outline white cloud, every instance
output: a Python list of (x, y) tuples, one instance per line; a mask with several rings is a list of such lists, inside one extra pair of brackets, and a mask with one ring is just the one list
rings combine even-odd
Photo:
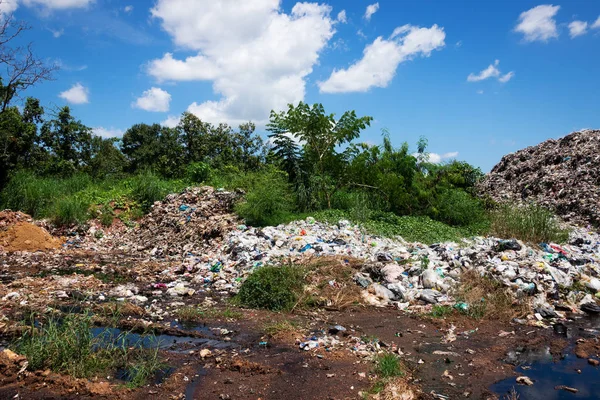
[(559, 36), (555, 19), (554, 18), (561, 6), (545, 5), (540, 5), (520, 14), (517, 26), (515, 27), (515, 31), (524, 34), (524, 40), (528, 42), (539, 41), (546, 41), (551, 38), (556, 38)]
[(48, 29), (52, 34), (54, 38), (57, 38), (61, 37), (64, 33), (64, 29), (62, 28), (58, 30)]
[(196, 50), (198, 54), (181, 60), (168, 53), (161, 58), (149, 62), (147, 67), (148, 73), (159, 81), (182, 81), (205, 80), (212, 81), (214, 92), (221, 97), (201, 103), (194, 102), (187, 109), (205, 121), (237, 123), (252, 120), (260, 124), (266, 121), (271, 109), (281, 110), (289, 103), (295, 103), (304, 99), (306, 79), (319, 59), (319, 53), (324, 49), (334, 33), (335, 21), (330, 17), (331, 7), (312, 3), (297, 3), (288, 15), (280, 10), (280, 0), (230, 1), (233, 7), (224, 7), (221, 2), (209, 0), (158, 0), (151, 12), (154, 17), (160, 19), (163, 29), (170, 34), (176, 46), (188, 50)]
[(123, 10), (124, 10), (125, 13), (129, 13), (133, 11), (134, 7), (132, 5), (128, 5), (126, 6), (125, 6)]
[(498, 68), (499, 60), (495, 60), (494, 64), (491, 64), (485, 69), (481, 71), (478, 74), (470, 73), (467, 78), (467, 82), (476, 82), (484, 80), (491, 78), (497, 78), (499, 82), (504, 83), (508, 82), (514, 75), (513, 71), (509, 72), (503, 76)]
[(48, 9), (54, 9), (58, 10), (60, 9), (79, 8), (83, 8), (88, 6), (92, 4), (95, 0), (23, 0), (24, 5), (31, 7), (37, 5), (42, 6)]
[(123, 130), (111, 127), (112, 128), (97, 127), (93, 129), (93, 134), (94, 134), (103, 138), (107, 138), (120, 137), (124, 134)]
[[(428, 158), (427, 162), (437, 164), (447, 160), (454, 159), (459, 155), (459, 152), (450, 152), (442, 154), (432, 153), (427, 153), (429, 157)], [(419, 154), (417, 153), (412, 153), (413, 156), (418, 158)]]
[(461, 47), (463, 43), (462, 40), (458, 40), (460, 41), (456, 42), (455, 46), (457, 47)]
[(592, 29), (600, 29), (600, 15), (596, 20), (591, 26)]
[(575, 37), (583, 35), (587, 32), (588, 24), (587, 22), (581, 21), (575, 20), (577, 21), (573, 21), (568, 25), (569, 29), (569, 33), (571, 38), (575, 38)]
[(346, 23), (347, 21), (347, 17), (346, 12), (344, 9), (337, 14), (337, 21), (341, 23)]
[(165, 112), (169, 111), (171, 96), (168, 92), (156, 87), (152, 87), (152, 88), (148, 90), (143, 92), (142, 96), (136, 99), (135, 103), (132, 103), (132, 107), (137, 108), (148, 111), (155, 112)]
[(477, 94), (481, 94), (479, 95), (484, 94), (484, 90), (477, 90)]
[(367, 6), (366, 10), (365, 11), (364, 18), (368, 21), (370, 21), (371, 18), (373, 14), (374, 14), (378, 11), (379, 7), (379, 3), (378, 2)]
[(68, 102), (74, 104), (84, 104), (89, 103), (89, 90), (85, 87), (79, 83), (76, 83), (69, 89), (60, 93), (58, 97), (62, 98)]
[(179, 116), (169, 115), (167, 118), (160, 123), (161, 125), (170, 128), (176, 128), (182, 118)]
[(387, 39), (379, 37), (372, 43), (366, 46), (363, 52), (363, 57), (346, 69), (334, 70), (326, 81), (318, 83), (321, 93), (365, 92), (373, 87), (387, 87), (393, 78), (399, 64), (420, 55), (424, 57), (430, 56), (431, 52), (444, 46), (445, 33), (443, 29), (434, 24), (431, 28), (422, 28), (409, 25), (405, 25), (395, 29), (391, 36)]
[(13, 13), (18, 7), (18, 0), (2, 0), (0, 3), (0, 15), (3, 15)]

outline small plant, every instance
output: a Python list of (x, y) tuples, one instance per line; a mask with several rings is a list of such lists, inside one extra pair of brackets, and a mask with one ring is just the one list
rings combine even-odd
[(147, 171), (135, 177), (132, 181), (132, 196), (134, 200), (140, 204), (142, 209), (147, 213), (155, 201), (162, 200), (168, 191), (163, 186), (160, 178), (149, 171)]
[(491, 233), (497, 237), (506, 238), (515, 238), (526, 242), (538, 244), (542, 242), (554, 242), (561, 243), (567, 241), (570, 234), (568, 230), (561, 228), (557, 219), (552, 212), (545, 208), (534, 204), (520, 206), (516, 205), (505, 204), (500, 206), (491, 212)]
[(440, 305), (434, 305), (430, 314), (431, 317), (436, 318), (444, 318), (447, 316), (451, 315), (453, 311), (452, 307), (448, 306)]
[(299, 325), (295, 322), (290, 320), (283, 320), (265, 324), (264, 331), (269, 337), (276, 337), (282, 334), (294, 332), (298, 331), (300, 329)]
[(429, 265), (430, 261), (430, 260), (427, 255), (425, 255), (421, 258), (420, 263), (420, 269), (423, 271), (427, 269)]
[(112, 225), (114, 217), (115, 217), (114, 211), (110, 205), (108, 204), (104, 204), (100, 211), (100, 221), (103, 226), (108, 227)]
[(274, 311), (291, 310), (297, 303), (302, 293), (304, 284), (305, 272), (303, 268), (289, 265), (291, 266), (266, 266), (259, 269), (249, 276), (242, 285), (236, 299), (242, 305), (247, 307), (268, 309)]
[(399, 358), (393, 354), (386, 353), (386, 354), (379, 356), (376, 360), (375, 372), (379, 378), (383, 379), (396, 377), (403, 376), (404, 372), (403, 372)]
[(60, 226), (65, 226), (82, 223), (86, 221), (89, 215), (88, 210), (90, 205), (75, 196), (71, 196), (69, 197), (64, 197), (56, 201), (54, 205), (52, 218), (54, 223)]
[(207, 181), (209, 178), (211, 173), (211, 169), (209, 165), (205, 163), (201, 162), (195, 162), (187, 166), (186, 171), (187, 178), (192, 182), (197, 183), (201, 183)]

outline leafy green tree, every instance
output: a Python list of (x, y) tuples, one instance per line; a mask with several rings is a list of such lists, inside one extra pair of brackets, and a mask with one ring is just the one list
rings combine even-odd
[(49, 150), (51, 158), (46, 173), (54, 173), (64, 175), (69, 175), (77, 170), (82, 170), (89, 166), (92, 156), (92, 129), (84, 125), (81, 121), (74, 118), (71, 114), (69, 106), (62, 107), (56, 116), (42, 125), (40, 138), (44, 147)]
[(103, 138), (95, 135), (92, 139), (92, 157), (90, 163), (90, 171), (93, 177), (102, 179), (121, 175), (124, 171), (127, 165), (127, 161), (122, 152), (118, 149), (116, 145), (119, 139), (115, 138)]
[[(275, 144), (274, 153), (290, 154), (290, 143), (283, 137), (290, 134), (302, 144), (302, 173), (296, 176), (305, 178), (302, 183), (297, 183), (297, 188), (303, 187), (308, 188), (308, 192), (316, 192), (319, 200), (330, 209), (332, 195), (338, 190), (345, 177), (342, 170), (345, 165), (343, 155), (335, 150), (339, 147), (349, 143), (360, 135), (361, 131), (371, 124), (372, 117), (357, 117), (355, 111), (347, 111), (337, 120), (334, 114), (326, 114), (322, 104), (315, 104), (311, 107), (307, 103), (300, 102), (297, 107), (290, 103), (287, 110), (279, 113), (272, 111), (267, 129), (271, 132)], [(284, 163), (291, 165), (291, 158)], [(281, 146), (287, 146), (286, 150)]]

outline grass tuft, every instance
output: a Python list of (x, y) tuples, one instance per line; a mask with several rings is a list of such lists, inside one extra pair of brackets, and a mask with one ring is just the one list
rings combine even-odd
[(242, 285), (236, 299), (241, 305), (252, 308), (260, 308), (275, 311), (289, 311), (296, 305), (302, 294), (304, 285), (305, 270), (298, 266), (282, 266), (266, 266), (259, 269), (250, 275)]
[(568, 240), (569, 235), (569, 231), (561, 228), (557, 219), (553, 213), (544, 207), (533, 204), (520, 206), (507, 204), (503, 204), (491, 212), (491, 234), (503, 238), (515, 238), (530, 243), (538, 244), (542, 242), (551, 242), (562, 243)]

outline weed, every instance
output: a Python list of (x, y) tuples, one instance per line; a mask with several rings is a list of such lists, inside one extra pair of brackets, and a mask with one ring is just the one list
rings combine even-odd
[(277, 337), (283, 334), (296, 332), (301, 328), (295, 321), (287, 320), (281, 320), (283, 321), (278, 321), (267, 323), (264, 328), (264, 332), (271, 337)]
[(87, 220), (89, 213), (88, 215), (89, 204), (75, 196), (64, 197), (56, 201), (54, 205), (53, 214), (52, 218), (54, 223), (60, 226), (70, 225), (83, 223)]
[(243, 317), (243, 313), (227, 308), (223, 309), (207, 308), (206, 309), (192, 306), (185, 306), (177, 309), (176, 313), (175, 313), (179, 321), (183, 323), (197, 322), (202, 320), (221, 319), (239, 319)]
[(430, 261), (430, 260), (427, 255), (425, 255), (421, 258), (420, 263), (420, 268), (423, 272), (424, 271), (428, 268)]
[(467, 304), (467, 308), (462, 312), (474, 319), (480, 319), (484, 318), (504, 321), (508, 321), (517, 316), (527, 315), (528, 311), (528, 305), (524, 302), (517, 302), (511, 291), (503, 286), (501, 283), (486, 276), (482, 276), (474, 271), (467, 271), (461, 275), (461, 285), (456, 291), (455, 296), (458, 300)]
[(519, 400), (520, 398), (519, 394), (518, 394), (514, 388), (514, 386), (509, 392), (507, 395), (505, 395), (503, 399), (506, 400)]
[(553, 242), (561, 243), (567, 241), (569, 236), (569, 231), (561, 228), (559, 222), (552, 212), (545, 208), (534, 204), (520, 206), (516, 205), (504, 204), (491, 212), (491, 233), (497, 237), (506, 238), (516, 238), (530, 243)]
[(139, 203), (144, 211), (148, 211), (155, 201), (162, 200), (168, 191), (162, 184), (160, 178), (149, 171), (147, 171), (133, 178), (131, 182), (132, 188), (132, 198)]
[(384, 379), (389, 378), (403, 376), (404, 373), (399, 359), (396, 355), (388, 353), (379, 356), (376, 361), (375, 372), (379, 377)]
[(430, 314), (431, 317), (436, 318), (444, 318), (447, 316), (451, 315), (454, 309), (450, 306), (438, 305), (434, 305)]
[(290, 310), (296, 305), (303, 291), (305, 274), (305, 270), (298, 266), (266, 266), (259, 269), (249, 276), (242, 285), (236, 299), (242, 305), (247, 307), (268, 309), (273, 311)]
[(100, 221), (103, 226), (108, 227), (112, 225), (114, 217), (115, 216), (113, 208), (107, 203), (105, 204), (104, 204), (100, 211), (100, 218), (99, 216)]

